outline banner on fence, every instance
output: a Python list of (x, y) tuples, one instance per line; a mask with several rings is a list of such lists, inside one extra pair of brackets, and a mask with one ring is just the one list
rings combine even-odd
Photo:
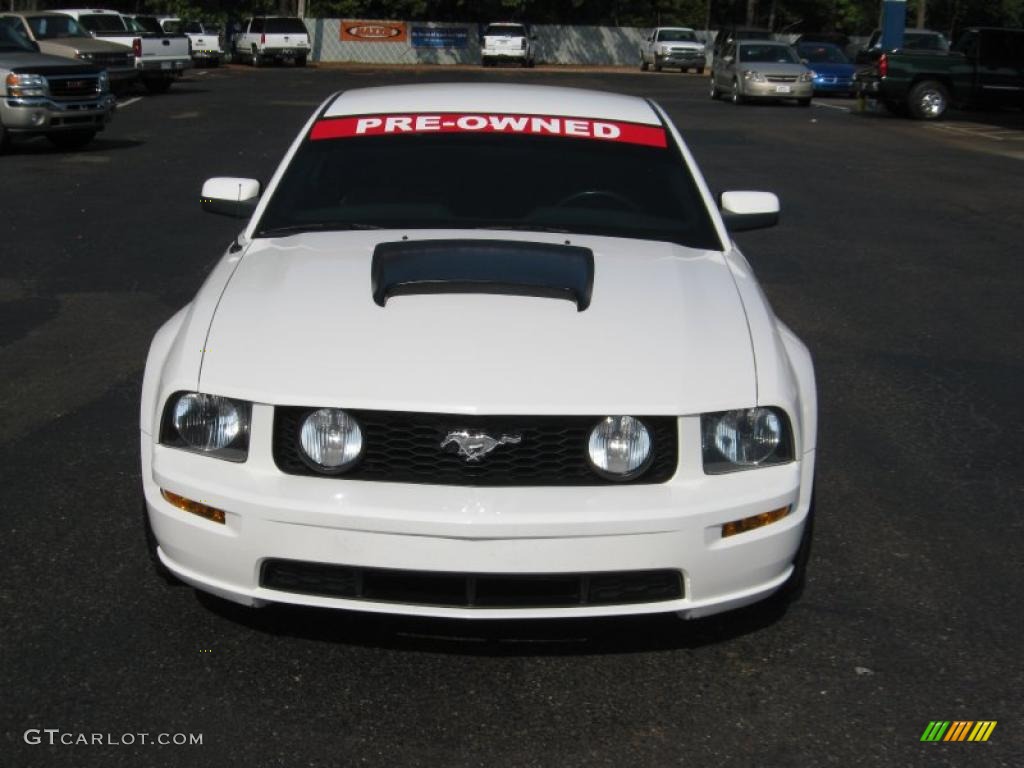
[(424, 26), (412, 26), (411, 31), (411, 42), (413, 47), (422, 48), (466, 48), (468, 44), (469, 32), (468, 28), (463, 26), (446, 26), (442, 27)]
[(408, 42), (407, 27), (405, 22), (382, 21), (376, 20), (343, 20), (340, 25), (340, 40), (348, 42)]

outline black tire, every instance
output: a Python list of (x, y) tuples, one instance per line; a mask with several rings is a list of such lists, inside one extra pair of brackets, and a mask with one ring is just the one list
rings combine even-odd
[(157, 576), (166, 584), (172, 586), (180, 586), (184, 584), (164, 565), (160, 559), (157, 551), (158, 545), (154, 535), (145, 502), (142, 506), (144, 523), (144, 530), (147, 550), (152, 567)]
[(907, 106), (911, 117), (920, 120), (937, 120), (943, 117), (949, 107), (949, 93), (947, 88), (940, 82), (933, 80), (925, 80), (913, 85), (907, 97)]
[(802, 98), (797, 100), (798, 105), (802, 107), (810, 107), (812, 100), (811, 98)]
[(48, 133), (47, 138), (56, 148), (63, 150), (77, 150), (86, 146), (95, 138), (97, 131), (93, 129), (84, 129), (82, 130), (77, 130)]
[(710, 92), (710, 98), (713, 100), (718, 100), (721, 98), (722, 94), (715, 83), (713, 72), (711, 77)]
[(253, 47), (250, 57), (250, 63), (252, 67), (257, 68), (261, 67), (263, 63), (263, 59), (260, 55), (258, 51)]
[(147, 91), (152, 94), (159, 94), (166, 93), (170, 88), (172, 84), (172, 80), (168, 78), (163, 79), (147, 79), (143, 81)]
[(656, 63), (655, 62), (654, 69), (657, 72), (661, 72), (663, 68), (662, 66)]
[(746, 101), (745, 97), (741, 94), (738, 80), (734, 80), (732, 87), (731, 100), (734, 105), (742, 105)]
[(695, 70), (697, 75), (703, 75), (705, 71), (705, 67), (699, 67)]
[(9, 137), (3, 126), (0, 126), (0, 154), (3, 154), (5, 150), (9, 147)]
[(305, 67), (307, 63), (307, 56), (300, 56), (295, 59), (295, 67)]
[(641, 53), (640, 69), (643, 73), (649, 71), (649, 64)]

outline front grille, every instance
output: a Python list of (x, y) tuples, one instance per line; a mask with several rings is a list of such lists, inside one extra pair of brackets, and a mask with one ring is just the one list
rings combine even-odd
[[(469, 486), (593, 486), (617, 483), (597, 475), (591, 468), (586, 454), (590, 431), (603, 417), (594, 416), (471, 416), (425, 413), (347, 410), (360, 424), (365, 449), (358, 465), (336, 477), (340, 479)], [(274, 420), (273, 455), (278, 468), (286, 474), (324, 476), (306, 464), (300, 453), (299, 432), (303, 419), (314, 409), (302, 407), (276, 407)], [(677, 426), (675, 417), (640, 417), (652, 436), (652, 460), (647, 470), (630, 484), (650, 484), (667, 482), (677, 470)], [(449, 432), (460, 430), (483, 431), (497, 439), (504, 435), (521, 437), (520, 442), (501, 445), (475, 462), (468, 462), (453, 443), (442, 450), (441, 446)]]
[(87, 76), (61, 77), (48, 77), (49, 92), (54, 98), (63, 99), (70, 99), (96, 96), (99, 91), (98, 77), (85, 75)]
[(791, 83), (797, 81), (797, 76), (768, 75), (766, 79), (770, 82), (783, 83)]
[(268, 558), (262, 565), (260, 583), (262, 587), (287, 592), (348, 599), (406, 604), (474, 608), (529, 608), (635, 604), (681, 599), (684, 594), (681, 574), (677, 571), (662, 570), (558, 574), (474, 574), (368, 568)]

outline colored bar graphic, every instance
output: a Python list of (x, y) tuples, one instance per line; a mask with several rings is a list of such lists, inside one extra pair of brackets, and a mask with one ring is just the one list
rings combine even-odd
[(998, 721), (930, 721), (920, 737), (921, 742), (957, 742), (970, 741), (975, 742), (988, 741)]
[(930, 721), (920, 739), (923, 742), (940, 741), (950, 725), (950, 721)]

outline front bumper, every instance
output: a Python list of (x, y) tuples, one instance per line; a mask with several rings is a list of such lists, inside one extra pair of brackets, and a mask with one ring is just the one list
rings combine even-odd
[(109, 93), (92, 100), (68, 101), (58, 101), (45, 97), (13, 98), (8, 96), (0, 99), (0, 122), (6, 130), (14, 134), (48, 133), (61, 130), (101, 129), (112, 119), (116, 104), (116, 98)]
[(852, 94), (855, 90), (855, 82), (851, 79), (846, 79), (831, 77), (824, 77), (819, 79), (815, 79), (813, 83), (813, 89), (815, 93), (835, 93)]
[[(674, 479), (661, 485), (574, 487), (473, 487), (418, 485), (290, 476), (278, 471), (270, 451), (271, 407), (254, 407), (250, 456), (245, 463), (235, 464), (153, 444), (152, 437), (142, 432), (142, 475), (147, 507), (162, 562), (185, 582), (233, 601), (254, 606), (274, 602), (425, 616), (472, 618), (533, 618), (677, 612), (689, 618), (739, 607), (770, 595), (790, 574), (811, 501), (814, 452), (789, 465), (708, 477), (699, 466), (682, 465)], [(566, 574), (671, 570), (683, 575), (683, 598), (627, 604), (546, 607), (480, 608), (339, 598), (269, 589), (260, 582), (262, 566), (269, 558), (366, 568), (468, 574)], [(791, 513), (774, 524), (723, 540), (721, 524), (790, 505)], [(181, 511), (162, 498), (160, 488), (226, 511), (226, 524), (217, 524)], [(699, 418), (679, 419), (682, 445), (699, 442)]]
[(704, 67), (706, 63), (706, 55), (698, 52), (675, 52), (667, 54), (655, 54), (655, 62), (657, 66), (680, 67), (688, 68), (693, 67)]
[(742, 94), (747, 98), (780, 99), (798, 99), (811, 98), (813, 94), (813, 84), (809, 82), (801, 82), (783, 83), (767, 82), (763, 83), (748, 81), (742, 85)]

